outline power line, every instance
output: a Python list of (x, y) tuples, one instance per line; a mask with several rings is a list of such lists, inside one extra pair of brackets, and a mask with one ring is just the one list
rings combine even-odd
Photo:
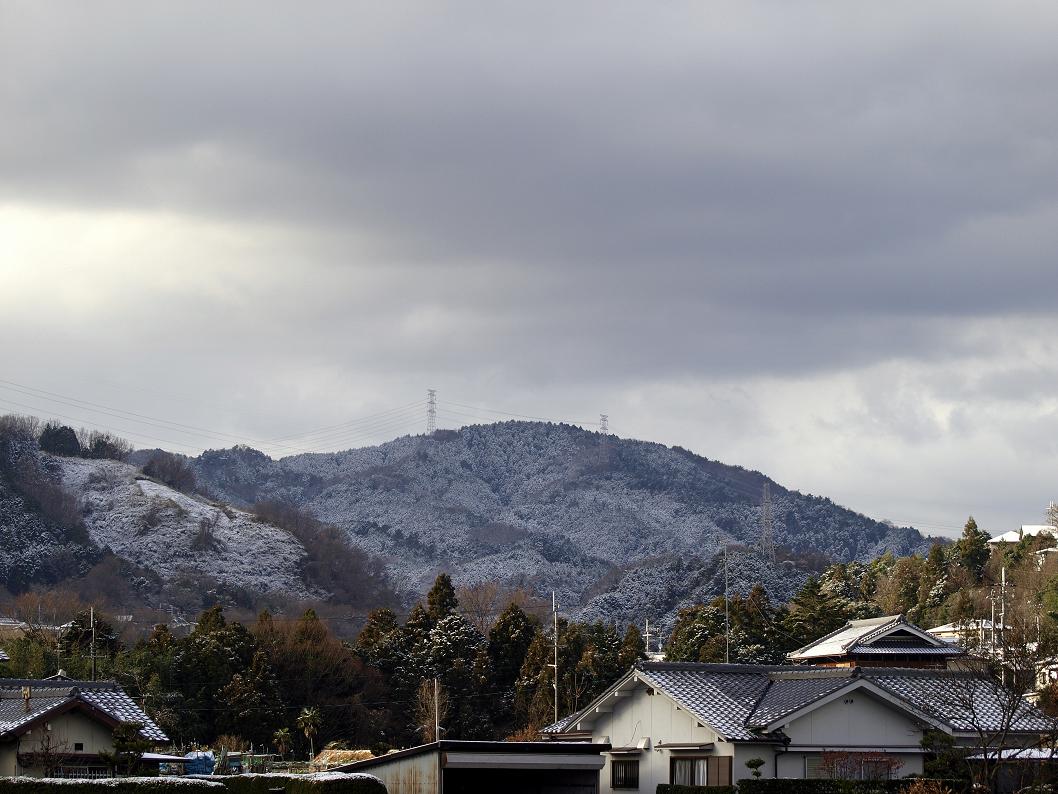
[(558, 419), (546, 417), (521, 414), (476, 406), (453, 401), (446, 401), (446, 404), (487, 413), (546, 422), (596, 426), (600, 423), (593, 421), (585, 421), (565, 419)]
[(329, 435), (331, 431), (335, 431), (362, 423), (391, 414), (401, 412), (407, 409), (416, 408), (424, 404), (422, 399), (400, 406), (345, 422), (320, 428), (300, 434), (280, 437), (274, 441), (299, 440), (304, 440), (319, 435)]

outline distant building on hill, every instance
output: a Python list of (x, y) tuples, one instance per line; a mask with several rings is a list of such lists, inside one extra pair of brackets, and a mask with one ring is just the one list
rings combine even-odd
[(987, 542), (991, 544), (1014, 543), (1020, 542), (1024, 537), (1034, 537), (1041, 534), (1048, 535), (1052, 537), (1056, 536), (1056, 528), (1050, 525), (1022, 525), (1019, 530), (1013, 530), (992, 538)]
[(794, 663), (828, 667), (891, 667), (944, 670), (951, 660), (965, 655), (965, 650), (908, 622), (902, 614), (850, 621), (843, 627), (788, 654), (788, 658)]

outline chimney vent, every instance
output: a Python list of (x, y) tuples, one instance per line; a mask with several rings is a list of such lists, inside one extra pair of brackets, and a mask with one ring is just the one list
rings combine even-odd
[(25, 713), (29, 713), (31, 709), (30, 708), (30, 702), (32, 694), (32, 690), (31, 686), (22, 686), (22, 695)]

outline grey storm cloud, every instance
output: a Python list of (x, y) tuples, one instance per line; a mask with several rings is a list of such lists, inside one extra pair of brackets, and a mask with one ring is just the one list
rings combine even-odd
[[(9, 2), (0, 7), (0, 207), (180, 220), (191, 228), (82, 263), (74, 248), (68, 266), (101, 273), (137, 262), (143, 276), (116, 278), (99, 305), (78, 307), (92, 331), (56, 324), (37, 339), (37, 351), (61, 358), (86, 333), (162, 380), (158, 351), (218, 383), (232, 367), (251, 382), (265, 371), (376, 393), (459, 372), (491, 399), (511, 403), (501, 384), (545, 405), (620, 393), (640, 432), (681, 444), (678, 431), (636, 407), (643, 392), (667, 390), (677, 415), (694, 403), (677, 396), (687, 383), (715, 390), (706, 401), (741, 429), (785, 427), (775, 390), (837, 392), (831, 379), (847, 376), (850, 405), (834, 406), (817, 427), (835, 435), (881, 432), (901, 443), (939, 443), (957, 428), (981, 428), (974, 402), (1011, 406), (1030, 389), (1037, 408), (1058, 383), (1047, 349), (1024, 350), (1026, 334), (1045, 349), (1058, 279), (1058, 102), (1058, 9), (1051, 4), (766, 2), (580, 3), (314, 3), (294, 5)], [(275, 404), (248, 411), (250, 425), (290, 421)], [(892, 400), (877, 392), (896, 365), (908, 367)], [(1031, 419), (1007, 417), (1011, 438), (1031, 437)], [(11, 362), (33, 375), (39, 357), (10, 353)], [(780, 380), (765, 399), (748, 381)], [(801, 440), (790, 437), (785, 459), (795, 460)], [(1019, 372), (1026, 389), (1011, 385), (1007, 372)], [(195, 229), (221, 230), (206, 241)]]

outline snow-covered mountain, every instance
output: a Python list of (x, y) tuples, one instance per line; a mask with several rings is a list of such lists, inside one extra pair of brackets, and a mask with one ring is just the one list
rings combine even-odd
[[(150, 452), (134, 453), (130, 463), (55, 457), (23, 448), (0, 477), (0, 536), (6, 544), (2, 572), (10, 588), (34, 581), (54, 583), (82, 575), (103, 557), (115, 557), (135, 569), (144, 601), (194, 604), (196, 593), (256, 603), (254, 595), (302, 601), (329, 597), (311, 572), (312, 541), (261, 521), (247, 510), (259, 500), (281, 500), (341, 529), (348, 544), (382, 561), (395, 588), (407, 594), (422, 593), (440, 570), (467, 584), (488, 581), (529, 588), (543, 595), (554, 589), (567, 612), (591, 619), (668, 622), (680, 605), (706, 600), (723, 589), (720, 549), (728, 545), (731, 590), (741, 592), (762, 581), (775, 599), (785, 599), (805, 578), (810, 560), (868, 560), (885, 551), (904, 554), (925, 549), (926, 542), (915, 529), (892, 527), (819, 498), (788, 490), (757, 472), (718, 463), (683, 450), (546, 423), (506, 422), (401, 438), (382, 445), (330, 454), (308, 454), (275, 460), (247, 447), (207, 452), (190, 460), (200, 493), (184, 494), (143, 475), (139, 468)], [(44, 480), (58, 484), (73, 502), (74, 516), (59, 527), (54, 506), (44, 515), (15, 486), (19, 468), (32, 459)], [(782, 550), (778, 564), (758, 552), (764, 483), (770, 484), (775, 540)]]
[(720, 589), (716, 552), (725, 543), (747, 548), (732, 552), (729, 568), (733, 588), (743, 590), (762, 580), (776, 598), (785, 598), (807, 575), (793, 562), (772, 564), (753, 551), (759, 543), (763, 484), (770, 483), (776, 543), (797, 555), (822, 555), (835, 560), (870, 559), (885, 551), (904, 554), (925, 548), (925, 541), (915, 529), (893, 527), (841, 507), (826, 499), (788, 490), (757, 472), (715, 462), (684, 450), (547, 423), (505, 422), (400, 439), (377, 446), (329, 454), (307, 454), (275, 460), (247, 447), (207, 452), (193, 461), (198, 481), (215, 497), (242, 507), (264, 498), (291, 501), (344, 530), (350, 542), (385, 559), (396, 581), (422, 591), (438, 571), (445, 570), (464, 583), (492, 580), (558, 593), (562, 603), (586, 616), (623, 621), (672, 614), (679, 604), (713, 595)]

